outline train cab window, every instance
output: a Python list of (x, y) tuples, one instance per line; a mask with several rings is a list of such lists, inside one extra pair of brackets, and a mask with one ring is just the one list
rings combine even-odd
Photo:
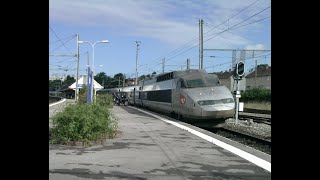
[(205, 78), (207, 85), (208, 86), (216, 86), (220, 85), (220, 80), (218, 78), (206, 77)]
[(191, 88), (200, 87), (205, 87), (205, 84), (202, 79), (190, 79), (192, 80), (187, 80), (186, 83), (187, 83), (187, 87)]
[(205, 81), (205, 86), (208, 87), (217, 86), (221, 85), (220, 81), (217, 75), (213, 74), (208, 74), (206, 75), (203, 76), (204, 83)]

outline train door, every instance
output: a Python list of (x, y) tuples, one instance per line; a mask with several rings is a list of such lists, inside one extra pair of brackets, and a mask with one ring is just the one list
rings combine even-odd
[(136, 105), (135, 99), (136, 97), (136, 88), (134, 88), (133, 93), (133, 104)]
[(183, 106), (185, 102), (186, 98), (185, 100), (186, 97), (182, 94), (182, 90), (181, 90), (184, 86), (184, 84), (183, 79), (178, 79), (177, 82), (175, 91), (172, 103), (174, 107), (173, 108), (179, 119), (180, 119), (182, 114), (183, 114)]

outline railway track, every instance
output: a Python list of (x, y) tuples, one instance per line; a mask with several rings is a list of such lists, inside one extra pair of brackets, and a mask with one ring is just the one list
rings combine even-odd
[(244, 112), (251, 113), (263, 114), (267, 114), (271, 115), (271, 111), (269, 110), (264, 110), (254, 109), (248, 108), (244, 108)]
[(239, 119), (242, 120), (246, 120), (250, 122), (251, 121), (259, 123), (263, 123), (269, 125), (271, 125), (271, 115), (267, 114), (260, 114), (244, 112), (239, 112)]
[[(261, 151), (271, 155), (271, 135), (267, 133), (269, 128), (265, 129), (263, 128), (267, 127), (271, 128), (271, 114), (257, 114), (257, 110), (255, 113), (251, 112), (239, 112), (239, 119), (242, 122), (238, 121), (239, 125), (231, 125), (225, 126), (217, 131), (210, 131), (216, 134), (227, 138), (240, 143)], [(260, 125), (256, 124), (252, 126), (253, 122), (258, 123), (264, 124), (265, 125)]]
[(231, 129), (225, 128), (223, 128), (218, 131), (215, 134), (225, 137), (232, 140), (248, 146), (266, 153), (271, 155), (271, 139), (267, 139), (253, 135), (254, 134), (249, 134)]
[(231, 133), (245, 137), (248, 137), (252, 139), (256, 139), (258, 141), (262, 141), (267, 143), (271, 143), (271, 138), (267, 138), (262, 136), (256, 135), (255, 134), (242, 131), (234, 129), (228, 128), (229, 127), (224, 127), (220, 129), (223, 131), (227, 131), (225, 132)]

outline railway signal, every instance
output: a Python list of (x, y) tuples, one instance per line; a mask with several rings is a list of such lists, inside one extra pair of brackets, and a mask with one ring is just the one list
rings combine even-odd
[(244, 74), (245, 67), (245, 63), (241, 61), (239, 61), (238, 63), (237, 61), (236, 68), (236, 75), (240, 77), (242, 77)]
[(235, 81), (236, 81), (237, 84), (236, 89), (236, 106), (235, 121), (236, 125), (238, 123), (238, 119), (239, 103), (239, 99), (241, 96), (239, 89), (239, 80), (241, 80), (244, 75), (245, 69), (245, 63), (242, 61), (240, 61), (236, 63), (236, 66), (234, 72), (234, 76), (233, 76)]

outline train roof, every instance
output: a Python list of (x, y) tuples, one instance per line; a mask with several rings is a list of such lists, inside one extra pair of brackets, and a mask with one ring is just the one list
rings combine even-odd
[(110, 88), (98, 90), (97, 92), (125, 92), (135, 89), (133, 88), (138, 88), (141, 86), (135, 85), (133, 86), (120, 87), (114, 88)]
[(156, 82), (167, 81), (165, 80), (175, 79), (179, 77), (195, 74), (209, 74), (203, 69), (190, 69), (186, 70), (176, 71), (168, 72), (160, 74), (159, 75), (147, 80), (144, 80), (143, 84), (151, 84)]
[(152, 79), (157, 82), (158, 82), (166, 80), (173, 79), (183, 76), (194, 74), (200, 74), (204, 73), (205, 74), (209, 74), (203, 69), (187, 69), (189, 70), (174, 71), (160, 74)]

